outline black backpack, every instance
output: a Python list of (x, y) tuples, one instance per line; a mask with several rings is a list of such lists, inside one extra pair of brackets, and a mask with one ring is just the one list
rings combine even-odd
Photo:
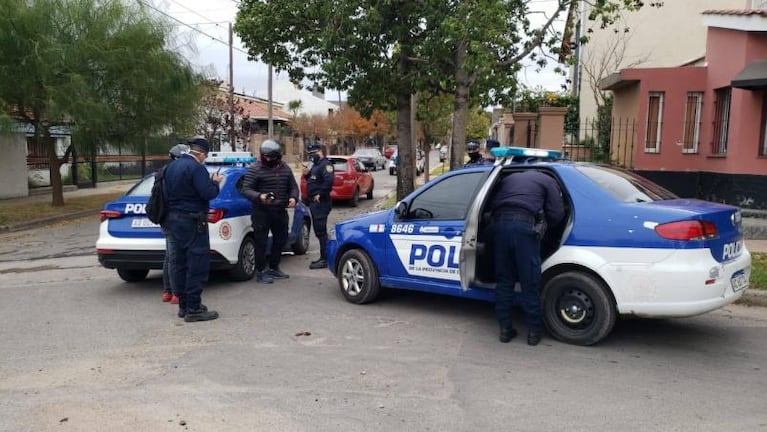
[(153, 223), (161, 225), (164, 223), (168, 213), (168, 209), (166, 201), (164, 182), (164, 171), (167, 165), (158, 170), (155, 174), (155, 181), (151, 191), (151, 194), (145, 208), (146, 214), (149, 220)]

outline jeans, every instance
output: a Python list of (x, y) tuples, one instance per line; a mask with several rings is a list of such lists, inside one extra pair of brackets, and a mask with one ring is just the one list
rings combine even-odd
[(179, 292), (175, 289), (175, 285), (173, 282), (173, 275), (174, 275), (172, 263), (173, 257), (175, 254), (175, 243), (172, 236), (167, 228), (162, 228), (166, 241), (163, 269), (163, 291), (177, 296)]
[(254, 232), (255, 254), (255, 262), (256, 270), (263, 271), (266, 266), (266, 244), (270, 230), (272, 234), (272, 241), (269, 256), (269, 267), (272, 269), (278, 269), (280, 264), (282, 251), (288, 238), (288, 223), (289, 217), (285, 208), (273, 209), (263, 209), (259, 208), (254, 210), (251, 216), (251, 220)]
[[(543, 322), (540, 298), (541, 267), (540, 248), (540, 242), (530, 223), (514, 220), (495, 220), (493, 224), (494, 228), (494, 249), (496, 276), (496, 316), (501, 329), (512, 328), (512, 315), (511, 308), (516, 305), (521, 306), (523, 310), (528, 331), (541, 331)], [(514, 293), (515, 282), (520, 282), (521, 293)]]
[(179, 309), (193, 311), (200, 309), (203, 284), (208, 280), (210, 265), (210, 246), (207, 222), (202, 223), (186, 214), (175, 212), (170, 212), (167, 223), (173, 242), (173, 250), (171, 258), (171, 266), (173, 270), (172, 280), (175, 285), (179, 299)]

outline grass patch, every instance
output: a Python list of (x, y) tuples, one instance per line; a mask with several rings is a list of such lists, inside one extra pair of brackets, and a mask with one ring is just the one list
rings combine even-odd
[(767, 290), (767, 253), (761, 253), (757, 252), (752, 254), (752, 268), (749, 288), (763, 290)]
[(48, 201), (39, 201), (7, 203), (0, 202), (0, 225), (11, 225), (42, 218), (58, 215), (75, 213), (87, 210), (96, 210), (101, 209), (106, 202), (113, 200), (123, 195), (125, 192), (113, 192), (101, 194), (66, 198), (64, 207), (52, 207), (49, 196)]

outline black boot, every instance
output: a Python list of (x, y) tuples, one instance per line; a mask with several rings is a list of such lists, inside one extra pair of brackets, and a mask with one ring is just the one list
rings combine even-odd
[(320, 269), (327, 268), (328, 264), (326, 260), (322, 258), (319, 259), (310, 263), (309, 268), (312, 269)]
[(509, 328), (505, 329), (501, 329), (499, 337), (500, 342), (505, 343), (506, 343), (510, 342), (513, 338), (517, 336), (517, 331), (513, 328)]
[(535, 346), (539, 344), (542, 338), (542, 331), (540, 330), (532, 330), (528, 332), (527, 340), (527, 344), (531, 346)]

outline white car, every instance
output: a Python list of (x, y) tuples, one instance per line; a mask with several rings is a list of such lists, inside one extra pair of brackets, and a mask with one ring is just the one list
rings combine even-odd
[[(417, 150), (416, 155), (416, 176), (423, 174), (425, 170), (425, 153), (421, 150)], [(398, 151), (395, 151), (392, 156), (389, 160), (388, 165), (389, 175), (396, 175), (397, 171), (398, 157)]]
[[(100, 214), (101, 223), (96, 247), (99, 261), (104, 267), (117, 270), (118, 275), (125, 281), (132, 282), (143, 280), (151, 269), (162, 269), (165, 251), (165, 238), (159, 226), (151, 222), (146, 216), (145, 208), (154, 182), (154, 173), (142, 179), (123, 196), (106, 204)], [(212, 154), (206, 162), (209, 173), (217, 171), (224, 177), (220, 185), (219, 195), (211, 201), (208, 216), (211, 263), (211, 270), (228, 270), (232, 280), (249, 280), (255, 275), (255, 245), (252, 234), (250, 201), (240, 194), (238, 190), (247, 168), (243, 166), (253, 158), (231, 157), (221, 152)], [(290, 221), (290, 231), (285, 250), (298, 255), (305, 254), (308, 248), (311, 219), (309, 208), (299, 202), (294, 209), (289, 209)], [(271, 238), (266, 247), (269, 251)]]

